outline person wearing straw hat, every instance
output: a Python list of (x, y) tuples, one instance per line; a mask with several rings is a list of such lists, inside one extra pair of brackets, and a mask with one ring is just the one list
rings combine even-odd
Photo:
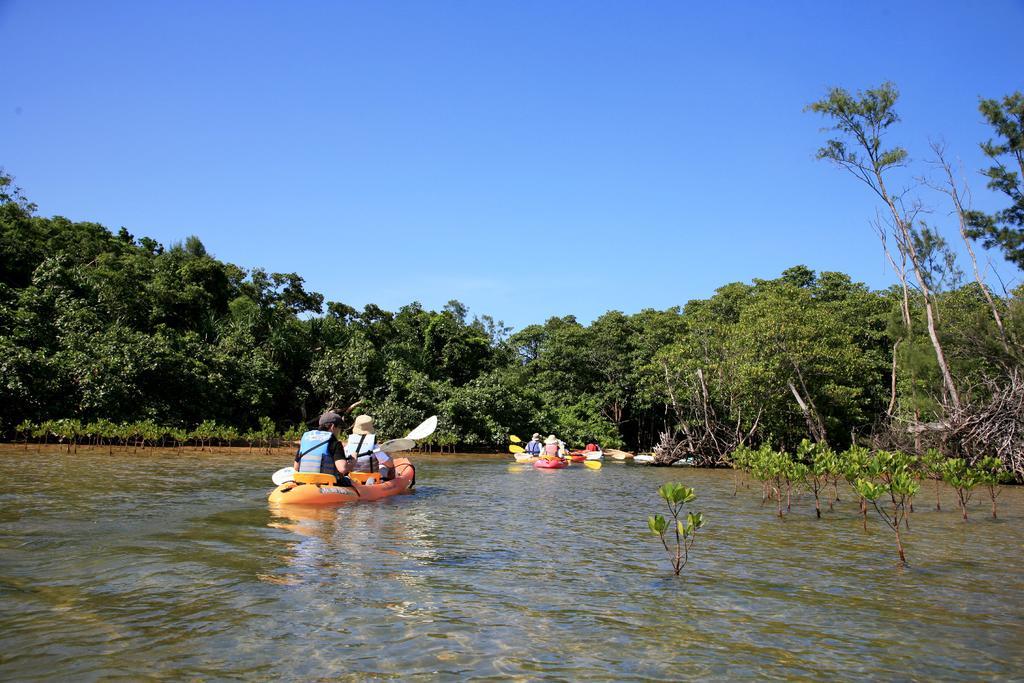
[(382, 481), (387, 481), (395, 478), (395, 470), (393, 461), (389, 455), (381, 450), (376, 443), (374, 419), (368, 415), (360, 415), (355, 418), (354, 425), (345, 445), (346, 460), (343, 467), (342, 474), (359, 473), (373, 473), (380, 472)]
[(563, 457), (564, 445), (555, 435), (551, 434), (544, 441), (543, 457), (548, 458), (559, 458)]
[(532, 436), (531, 441), (526, 444), (525, 451), (526, 453), (533, 457), (538, 457), (543, 449), (543, 445), (541, 441), (541, 435), (535, 432)]

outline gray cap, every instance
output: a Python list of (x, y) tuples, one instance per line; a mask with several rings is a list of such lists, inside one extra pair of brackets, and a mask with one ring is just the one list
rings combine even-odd
[(333, 411), (327, 411), (319, 417), (319, 427), (326, 427), (334, 424), (341, 425), (344, 421), (341, 415)]

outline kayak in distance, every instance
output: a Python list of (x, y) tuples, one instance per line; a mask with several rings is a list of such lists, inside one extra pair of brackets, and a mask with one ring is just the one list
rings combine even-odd
[[(353, 486), (341, 486), (334, 483), (300, 483), (292, 480), (281, 484), (270, 493), (268, 499), (270, 503), (294, 505), (330, 505), (362, 501), (373, 501), (403, 493), (412, 487), (415, 482), (415, 468), (407, 458), (395, 458), (394, 463), (396, 470), (396, 477), (391, 481), (361, 484), (353, 480)], [(330, 475), (320, 475), (326, 478)]]

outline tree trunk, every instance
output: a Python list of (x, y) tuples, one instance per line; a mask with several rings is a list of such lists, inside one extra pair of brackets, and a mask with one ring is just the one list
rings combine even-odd
[(1005, 352), (1010, 352), (1002, 319), (988, 288), (984, 283), (978, 267), (976, 256), (967, 233), (965, 211), (958, 187), (951, 167), (944, 157), (944, 151), (939, 143), (932, 143), (932, 148), (937, 154), (939, 164), (946, 174), (947, 180), (947, 187), (941, 190), (950, 196), (957, 214), (960, 234), (965, 245), (971, 261), (975, 278), (988, 304), (999, 332), (1002, 345)]
[(888, 194), (880, 172), (876, 171), (876, 177), (881, 195), (888, 206), (894, 221), (902, 236), (902, 240), (899, 245), (909, 258), (924, 299), (928, 331), (943, 379), (945, 387), (954, 408), (960, 409), (960, 400), (939, 339), (936, 332), (932, 298), (932, 293), (922, 273), (917, 253), (906, 217), (897, 208), (894, 201)]
[(794, 397), (802, 410), (810, 432), (815, 441), (821, 443), (826, 443), (824, 428), (817, 415), (813, 413), (807, 402), (801, 396), (794, 384), (790, 381), (788, 385)]

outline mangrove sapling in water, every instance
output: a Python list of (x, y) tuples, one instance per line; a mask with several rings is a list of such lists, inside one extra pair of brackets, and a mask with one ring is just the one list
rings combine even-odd
[(679, 482), (668, 482), (658, 489), (659, 496), (666, 501), (673, 522), (672, 526), (675, 536), (675, 549), (670, 548), (665, 536), (670, 523), (662, 514), (648, 517), (648, 525), (651, 532), (659, 537), (666, 551), (670, 556), (674, 572), (678, 576), (688, 560), (688, 553), (694, 543), (697, 530), (702, 527), (704, 522), (702, 513), (687, 512), (684, 522), (680, 517), (684, 505), (693, 501), (696, 497), (693, 489), (686, 486)]
[(791, 493), (794, 484), (798, 485), (802, 484), (809, 485), (809, 479), (810, 467), (803, 463), (790, 458), (787, 464), (785, 472), (787, 491), (787, 512), (791, 511)]
[(750, 471), (750, 465), (753, 454), (752, 450), (744, 446), (740, 446), (733, 451), (729, 457), (729, 461), (733, 469), (734, 489), (734, 498), (738, 493), (738, 489), (741, 475), (749, 475)]
[(832, 497), (829, 503), (829, 508), (831, 512), (834, 508), (834, 503), (839, 501), (838, 481), (842, 475), (842, 464), (839, 456), (833, 449), (829, 448), (821, 452), (820, 456), (824, 463), (826, 481), (832, 485)]
[(771, 496), (777, 501), (777, 513), (779, 517), (783, 516), (781, 493), (784, 482), (788, 482), (789, 467), (791, 462), (790, 456), (784, 452), (776, 451), (767, 443), (763, 443), (757, 451), (750, 451), (750, 469), (752, 476), (762, 482), (762, 506)]
[(276, 428), (272, 419), (266, 416), (259, 417), (259, 428), (258, 433), (261, 440), (261, 445), (264, 445), (266, 453), (270, 454), (273, 441), (277, 433)]
[(814, 494), (816, 513), (817, 518), (821, 519), (820, 491), (827, 486), (829, 475), (833, 468), (834, 454), (827, 445), (819, 443), (812, 443), (807, 439), (803, 439), (797, 449), (797, 461), (804, 466), (803, 479)]
[[(859, 479), (866, 476), (871, 462), (870, 453), (866, 448), (854, 445), (840, 455), (840, 468), (844, 477), (853, 489), (858, 491), (856, 483)], [(859, 502), (863, 523), (863, 529), (867, 531), (867, 500), (863, 495), (859, 495)]]
[(988, 491), (991, 502), (992, 517), (997, 519), (997, 498), (1002, 490), (1000, 485), (1012, 481), (1012, 475), (1005, 467), (1003, 463), (999, 458), (991, 457), (985, 457), (974, 466), (981, 481)]
[(34, 425), (31, 420), (26, 419), (17, 425), (15, 429), (18, 434), (22, 436), (24, 445), (26, 451), (28, 448), (28, 443), (34, 427)]
[[(910, 456), (897, 452), (877, 451), (868, 469), (872, 478), (858, 478), (855, 483), (855, 488), (864, 500), (871, 502), (879, 516), (894, 531), (898, 553), (901, 565), (907, 564), (900, 531), (900, 527), (907, 515), (907, 502), (919, 488), (919, 484), (914, 475)], [(882, 505), (878, 503), (879, 498), (888, 492), (892, 503), (891, 513)]]
[(955, 490), (964, 521), (968, 519), (967, 505), (972, 497), (974, 488), (982, 483), (979, 471), (969, 465), (966, 460), (959, 458), (947, 458), (941, 466), (942, 477), (945, 482)]

